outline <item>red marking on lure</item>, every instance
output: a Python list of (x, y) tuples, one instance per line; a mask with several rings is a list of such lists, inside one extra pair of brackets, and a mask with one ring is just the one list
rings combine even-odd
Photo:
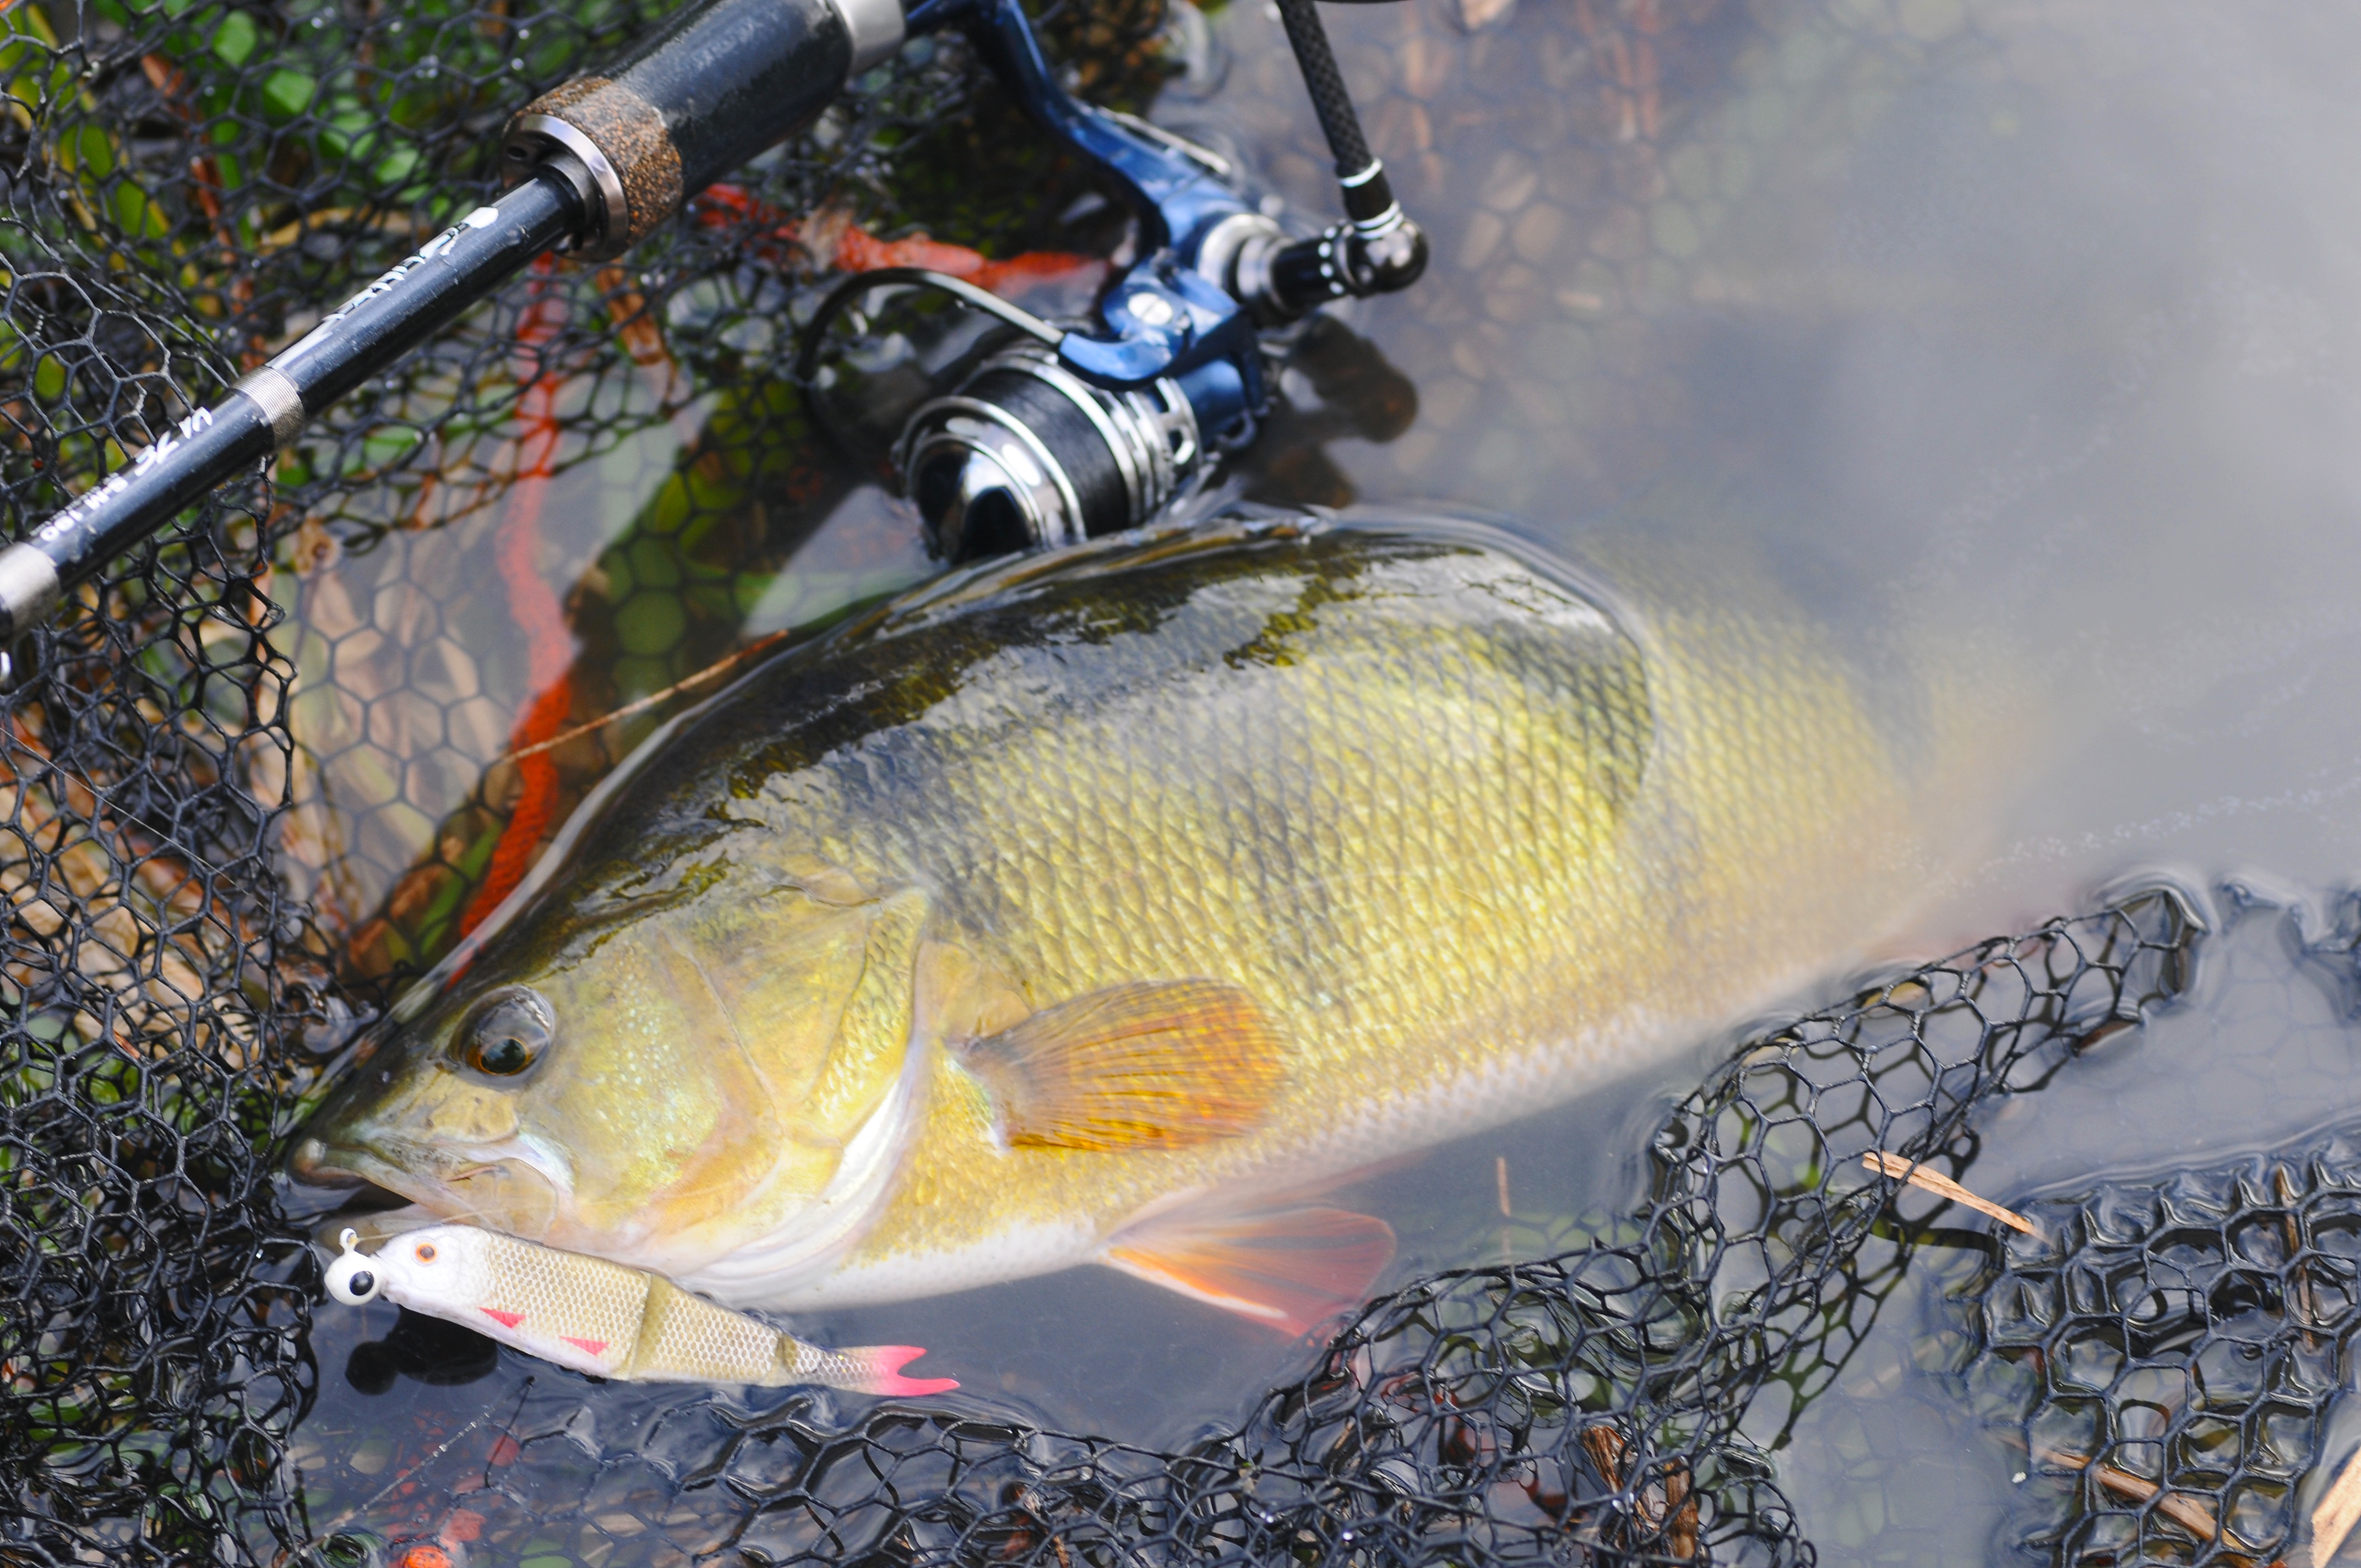
[(483, 1312), (505, 1328), (514, 1329), (522, 1321), (523, 1313), (506, 1311), (487, 1307), (481, 1309)]
[(593, 1340), (570, 1336), (559, 1336), (566, 1343), (583, 1350), (588, 1354), (595, 1356), (603, 1354), (608, 1346), (609, 1342)]
[(876, 1346), (859, 1353), (870, 1365), (871, 1371), (859, 1390), (886, 1396), (924, 1396), (950, 1391), (960, 1387), (955, 1378), (914, 1378), (899, 1376), (900, 1367), (927, 1354), (923, 1346)]

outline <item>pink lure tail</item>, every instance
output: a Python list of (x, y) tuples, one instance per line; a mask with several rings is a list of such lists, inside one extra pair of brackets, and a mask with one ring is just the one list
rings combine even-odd
[(901, 1367), (926, 1354), (922, 1346), (895, 1346), (853, 1347), (838, 1353), (844, 1368), (840, 1376), (829, 1379), (838, 1386), (854, 1391), (889, 1396), (928, 1396), (958, 1388), (958, 1381), (950, 1378), (915, 1378), (900, 1376)]

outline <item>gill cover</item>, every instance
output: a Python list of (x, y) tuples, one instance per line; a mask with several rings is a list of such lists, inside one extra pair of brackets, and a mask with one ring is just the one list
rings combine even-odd
[(914, 890), (873, 897), (848, 876), (816, 873), (726, 892), (687, 877), (672, 896), (610, 906), (534, 943), (494, 943), (475, 972), (390, 1036), (315, 1116), (297, 1161), (301, 1177), (357, 1177), (399, 1191), (435, 1215), (670, 1273), (692, 1268), (736, 1247), (748, 1229), (793, 1234), (805, 1210), (842, 1187), (843, 1161), (881, 1111), (895, 1117), (907, 1089), (913, 980), (928, 901)]

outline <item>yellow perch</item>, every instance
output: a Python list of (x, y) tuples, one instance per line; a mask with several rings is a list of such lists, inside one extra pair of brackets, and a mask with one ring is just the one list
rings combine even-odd
[(580, 812), (568, 838), (471, 946), (397, 1009), (296, 1148), (299, 1178), (377, 1183), (446, 1217), (659, 1273), (730, 1305), (795, 1309), (911, 1298), (1097, 1262), (1292, 1332), (1357, 1299), (1389, 1260), (1390, 1231), (1319, 1197), (1341, 1174), (1554, 1104), (1731, 1025), (1862, 953), (1926, 877), (1917, 837), (1952, 710), (1892, 662), (1866, 668), (1754, 580), (1660, 570), (1590, 585), (1488, 529), (1294, 524), (1126, 538), (953, 578), (770, 662), (658, 735)]
[(925, 1353), (919, 1346), (875, 1346), (829, 1352), (680, 1290), (660, 1277), (467, 1226), (443, 1223), (401, 1234), (371, 1256), (358, 1252), (354, 1230), (342, 1233), (342, 1251), (324, 1271), (327, 1289), (337, 1300), (357, 1305), (381, 1295), (399, 1306), (467, 1326), (515, 1349), (578, 1371), (613, 1379), (764, 1386), (817, 1385), (882, 1395), (918, 1396), (955, 1389), (956, 1380), (903, 1377), (899, 1368)]

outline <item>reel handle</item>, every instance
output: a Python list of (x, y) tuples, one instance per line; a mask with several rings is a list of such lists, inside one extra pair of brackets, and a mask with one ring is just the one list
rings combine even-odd
[(1369, 149), (1313, 0), (1276, 0), (1279, 13), (1334, 158), (1347, 222), (1331, 226), (1320, 236), (1281, 247), (1268, 259), (1265, 291), (1276, 313), (1297, 317), (1333, 299), (1367, 297), (1408, 288), (1422, 276), (1428, 259), (1428, 243), (1422, 228), (1407, 217), (1391, 192), (1382, 163)]

